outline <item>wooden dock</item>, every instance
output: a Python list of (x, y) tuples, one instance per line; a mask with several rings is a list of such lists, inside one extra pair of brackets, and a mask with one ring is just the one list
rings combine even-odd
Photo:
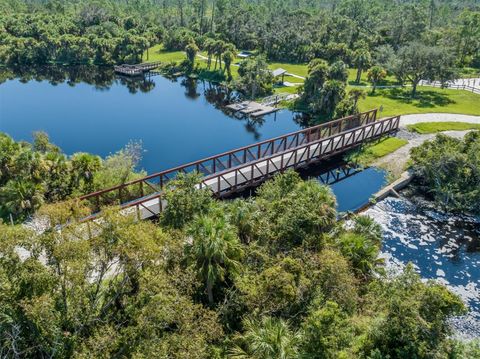
[(244, 115), (249, 115), (252, 117), (258, 117), (272, 113), (277, 111), (279, 109), (268, 105), (261, 104), (253, 101), (243, 101), (243, 102), (227, 105), (226, 108)]
[(116, 73), (121, 75), (134, 77), (135, 76), (141, 76), (146, 73), (157, 68), (161, 65), (161, 62), (150, 62), (152, 63), (133, 64), (135, 65), (130, 64), (126, 64), (118, 65), (114, 66), (114, 70)]

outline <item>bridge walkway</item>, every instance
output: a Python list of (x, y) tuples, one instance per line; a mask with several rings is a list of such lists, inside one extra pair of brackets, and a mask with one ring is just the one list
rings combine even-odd
[[(315, 162), (320, 161), (360, 145), (364, 142), (398, 131), (400, 116), (394, 117), (379, 121), (374, 121), (377, 111), (360, 114), (355, 118), (362, 123), (358, 126), (325, 136), (321, 136), (326, 126), (346, 126), (343, 120), (352, 121), (352, 116), (344, 119), (336, 120), (337, 124), (324, 124), (290, 134), (220, 155), (224, 160), (220, 161), (218, 156), (207, 159), (149, 176), (142, 179), (81, 197), (93, 204), (92, 218), (97, 217), (102, 206), (109, 205), (120, 205), (127, 212), (136, 211), (138, 218), (146, 218), (156, 215), (161, 212), (166, 204), (162, 197), (162, 189), (168, 181), (174, 178), (178, 173), (195, 171), (202, 172), (205, 176), (198, 187), (209, 187), (216, 196), (223, 197), (257, 184), (264, 181), (277, 173), (293, 168), (305, 167)], [(227, 154), (226, 159), (239, 158), (230, 156), (239, 152), (251, 155), (243, 157), (243, 161), (224, 161)], [(257, 150), (256, 157), (250, 147), (261, 149), (268, 143), (266, 148), (275, 149), (263, 152)], [(306, 133), (317, 133), (307, 140)], [(274, 140), (279, 140), (282, 145), (275, 147)], [(291, 142), (291, 138), (297, 138), (299, 143), (295, 140)], [(205, 166), (207, 160), (211, 166)]]

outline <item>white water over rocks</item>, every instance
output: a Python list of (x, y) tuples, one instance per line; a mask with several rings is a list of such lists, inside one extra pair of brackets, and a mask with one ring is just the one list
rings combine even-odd
[(464, 339), (480, 338), (480, 220), (468, 217), (451, 217), (431, 209), (423, 210), (405, 198), (386, 198), (367, 210), (364, 214), (372, 217), (382, 226), (384, 233), (384, 241), (381, 255), (385, 260), (387, 268), (390, 273), (397, 273), (410, 261), (425, 280), (433, 279), (445, 285), (453, 292), (459, 295), (469, 308), (469, 313), (464, 316), (452, 318), (451, 323), (457, 337)]

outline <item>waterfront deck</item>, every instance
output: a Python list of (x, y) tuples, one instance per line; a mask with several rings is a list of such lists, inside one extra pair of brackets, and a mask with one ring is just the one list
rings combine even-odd
[(244, 101), (242, 102), (233, 104), (225, 106), (230, 110), (240, 113), (244, 115), (249, 115), (253, 117), (258, 117), (272, 113), (278, 110), (277, 108), (252, 101)]
[(140, 76), (148, 72), (157, 68), (161, 65), (161, 62), (153, 62), (149, 63), (145, 63), (132, 65), (130, 64), (125, 64), (114, 66), (114, 71), (118, 74), (126, 76)]

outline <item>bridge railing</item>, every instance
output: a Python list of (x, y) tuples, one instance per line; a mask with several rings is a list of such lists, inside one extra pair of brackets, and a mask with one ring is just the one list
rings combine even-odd
[[(320, 139), (247, 164), (231, 170), (205, 177), (198, 186), (202, 188), (209, 188), (216, 195), (221, 197), (262, 182), (278, 173), (284, 172), (288, 169), (305, 167), (311, 164), (328, 158), (344, 151), (358, 146), (367, 140), (372, 140), (398, 131), (401, 116), (395, 116), (356, 128), (325, 138)], [(146, 196), (142, 197), (121, 205), (122, 210), (126, 213), (134, 213), (138, 219), (144, 219), (158, 214), (163, 211), (166, 203), (163, 197), (163, 192), (156, 192)], [(85, 219), (86, 222), (99, 216), (99, 212)]]
[(157, 173), (113, 187), (85, 195), (79, 199), (89, 201), (93, 212), (99, 211), (102, 206), (121, 205), (145, 196), (161, 191), (164, 185), (181, 173), (199, 172), (205, 176), (209, 176), (285, 151), (317, 140), (335, 135), (376, 121), (377, 109), (350, 116), (311, 127), (250, 145), (233, 150)]
[(201, 187), (208, 187), (218, 196), (224, 196), (262, 182), (280, 172), (284, 172), (288, 169), (305, 167), (317, 161), (323, 160), (352, 148), (359, 146), (365, 141), (375, 139), (397, 131), (400, 123), (400, 116), (396, 116), (376, 122), (364, 125), (358, 128), (354, 128), (336, 135), (314, 141), (263, 159), (256, 160), (227, 172), (220, 173), (205, 177), (201, 183)]

